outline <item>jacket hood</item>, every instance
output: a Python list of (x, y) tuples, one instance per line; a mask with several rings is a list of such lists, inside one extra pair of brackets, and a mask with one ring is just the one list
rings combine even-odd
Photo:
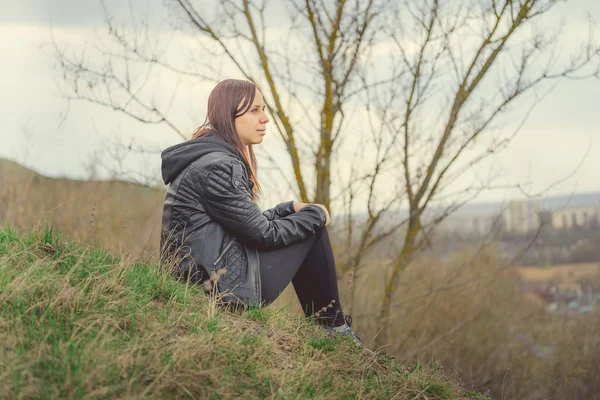
[(161, 153), (162, 163), (161, 170), (164, 183), (169, 184), (190, 164), (204, 155), (214, 152), (222, 152), (233, 156), (241, 160), (244, 165), (246, 164), (241, 158), (234, 147), (223, 140), (215, 132), (211, 132), (203, 136), (193, 140), (189, 140), (172, 146), (166, 149)]

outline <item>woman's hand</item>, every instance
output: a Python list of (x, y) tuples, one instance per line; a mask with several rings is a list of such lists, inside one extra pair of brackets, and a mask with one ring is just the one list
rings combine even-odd
[[(324, 226), (327, 226), (331, 224), (331, 218), (329, 212), (325, 206), (320, 204), (312, 204), (318, 206), (323, 209), (326, 215), (326, 222)], [(293, 203), (294, 212), (298, 212), (301, 208), (309, 204), (295, 201)]]
[(293, 201), (293, 206), (294, 212), (297, 212), (302, 208), (307, 205), (308, 205), (307, 203), (297, 202), (298, 201)]

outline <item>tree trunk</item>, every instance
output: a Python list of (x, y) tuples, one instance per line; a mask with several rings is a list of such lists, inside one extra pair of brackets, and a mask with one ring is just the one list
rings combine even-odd
[(397, 280), (400, 274), (408, 265), (415, 250), (415, 246), (417, 242), (417, 238), (421, 230), (420, 211), (418, 207), (411, 207), (411, 214), (409, 221), (407, 233), (401, 253), (397, 256), (392, 273), (386, 284), (382, 301), (379, 312), (378, 321), (378, 327), (381, 329), (374, 342), (376, 347), (380, 347), (389, 344), (388, 336), (389, 324), (389, 318), (391, 313), (392, 301), (396, 288)]
[(325, 66), (325, 93), (324, 102), (321, 114), (321, 136), (315, 164), (316, 168), (316, 184), (315, 203), (322, 204), (331, 212), (330, 208), (331, 166), (332, 147), (333, 147), (332, 139), (334, 118), (337, 111), (338, 111), (334, 105), (334, 98), (333, 81), (331, 77), (331, 67), (328, 62)]
[[(330, 172), (331, 164), (331, 159), (330, 154), (322, 154), (318, 159), (319, 164), (317, 172), (317, 181), (315, 197), (315, 203), (319, 204), (323, 204), (331, 213), (330, 206), (330, 198), (331, 176)], [(320, 152), (326, 153), (323, 148)]]

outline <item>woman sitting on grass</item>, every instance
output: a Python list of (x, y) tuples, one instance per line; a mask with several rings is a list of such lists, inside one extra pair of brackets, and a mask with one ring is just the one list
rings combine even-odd
[(261, 213), (255, 202), (261, 192), (257, 177), (257, 163), (253, 146), (262, 143), (269, 120), (262, 94), (252, 82), (230, 79), (220, 82), (212, 91), (208, 100), (207, 119), (190, 140), (166, 149), (162, 154), (162, 178), (169, 186), (163, 209), (161, 240), (161, 258), (163, 262), (176, 262), (178, 277), (198, 283), (215, 281), (221, 299), (236, 304), (264, 306), (274, 301), (291, 281), (306, 316), (312, 318), (328, 332), (351, 337), (357, 345), (362, 345), (350, 325), (351, 319), (342, 312), (337, 285), (335, 261), (326, 227), (331, 222), (328, 210), (323, 205), (289, 201)]

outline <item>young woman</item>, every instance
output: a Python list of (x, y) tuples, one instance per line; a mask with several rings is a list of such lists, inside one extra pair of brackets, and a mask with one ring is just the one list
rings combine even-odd
[(161, 260), (178, 264), (176, 276), (199, 284), (216, 277), (217, 290), (225, 301), (239, 304), (263, 306), (273, 302), (291, 281), (307, 318), (312, 317), (328, 332), (351, 337), (357, 345), (362, 345), (350, 325), (352, 320), (343, 314), (339, 298), (334, 257), (326, 228), (331, 222), (327, 209), (322, 205), (288, 201), (262, 213), (255, 203), (261, 192), (257, 177), (257, 163), (253, 146), (262, 143), (269, 120), (262, 95), (255, 85), (247, 81), (228, 79), (219, 83), (210, 94), (206, 121), (194, 134), (191, 140), (168, 148), (162, 154), (162, 178), (169, 186), (163, 209), (161, 240)]

